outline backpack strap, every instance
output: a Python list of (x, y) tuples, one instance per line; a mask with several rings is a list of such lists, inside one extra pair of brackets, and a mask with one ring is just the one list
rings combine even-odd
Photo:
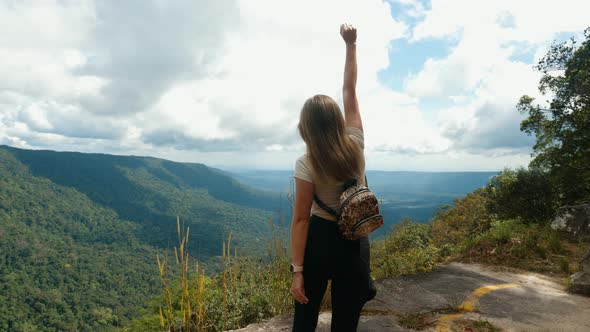
[[(313, 199), (314, 199), (318, 206), (330, 214), (337, 217), (339, 216), (339, 213), (334, 210), (321, 201), (318, 196), (314, 193)], [(343, 191), (344, 191), (350, 187), (354, 186), (357, 184), (357, 180), (353, 178), (346, 181), (345, 182), (343, 186)], [(365, 183), (368, 188), (368, 183), (366, 175), (365, 176)]]
[(317, 195), (314, 192), (314, 200), (320, 208), (321, 208), (330, 214), (337, 217), (340, 215), (336, 211), (329, 207), (319, 199)]

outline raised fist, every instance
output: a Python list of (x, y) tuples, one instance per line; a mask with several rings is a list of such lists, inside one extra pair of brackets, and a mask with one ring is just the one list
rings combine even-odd
[(348, 23), (345, 23), (341, 25), (340, 29), (340, 33), (342, 37), (346, 44), (355, 44), (356, 42), (357, 35), (357, 31), (355, 27)]

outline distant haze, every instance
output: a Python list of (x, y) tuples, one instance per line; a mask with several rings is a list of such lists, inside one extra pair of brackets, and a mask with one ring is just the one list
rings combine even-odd
[[(388, 171), (367, 171), (367, 178), (370, 189), (374, 191), (381, 203), (380, 208), (381, 212), (385, 218), (385, 225), (371, 236), (375, 238), (389, 233), (390, 227), (406, 217), (418, 222), (428, 222), (434, 215), (436, 208), (446, 204), (452, 204), (455, 198), (463, 197), (470, 192), (487, 184), (488, 180), (499, 172), (420, 172)], [(284, 198), (291, 188), (292, 171), (238, 171), (231, 173), (238, 181), (258, 189), (281, 192)]]

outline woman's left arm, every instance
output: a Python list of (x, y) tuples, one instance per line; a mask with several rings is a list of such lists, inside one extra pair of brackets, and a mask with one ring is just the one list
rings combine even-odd
[[(295, 197), (295, 204), (291, 228), (292, 262), (295, 265), (304, 265), (304, 255), (308, 232), (310, 216), (310, 212), (313, 199), (314, 187), (313, 183), (295, 177), (296, 190)], [(305, 295), (303, 284), (303, 276), (301, 272), (295, 272), (293, 275), (293, 281), (291, 290), (295, 299), (301, 303), (307, 303), (308, 299)]]
[(346, 45), (346, 51), (343, 86), (343, 100), (346, 126), (354, 127), (363, 131), (362, 119), (360, 113), (356, 91), (357, 75), (357, 61), (356, 48), (357, 30), (351, 25), (346, 23), (341, 25), (340, 29), (340, 33)]

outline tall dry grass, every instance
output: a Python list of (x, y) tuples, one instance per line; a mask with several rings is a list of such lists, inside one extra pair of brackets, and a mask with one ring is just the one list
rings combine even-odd
[(293, 301), (290, 292), (291, 274), (289, 270), (290, 260), (283, 232), (275, 226), (271, 218), (269, 218), (270, 240), (264, 257), (242, 257), (238, 255), (238, 248), (233, 246), (231, 231), (228, 235), (227, 241), (222, 241), (221, 272), (211, 277), (206, 276), (204, 269), (199, 266), (199, 262), (188, 254), (187, 247), (189, 243), (190, 228), (183, 225), (177, 217), (178, 248), (174, 247), (174, 259), (171, 263), (169, 258), (157, 256), (158, 269), (163, 288), (161, 302), (158, 306), (159, 330), (170, 331), (221, 331), (239, 328), (266, 318), (292, 311)]
[[(203, 300), (205, 282), (206, 278), (204, 269), (200, 268), (198, 260), (194, 264), (194, 271), (190, 271), (191, 259), (186, 249), (189, 240), (190, 228), (186, 226), (186, 231), (184, 231), (184, 224), (181, 229), (180, 219), (177, 217), (177, 232), (179, 240), (179, 247), (174, 249), (176, 267), (178, 272), (176, 275), (172, 273), (173, 266), (168, 265), (168, 255), (162, 259), (157, 255), (157, 261), (160, 278), (163, 286), (163, 295), (164, 303), (159, 306), (159, 310), (160, 326), (167, 331), (206, 331), (212, 326), (207, 323)], [(176, 286), (175, 282), (180, 285), (180, 295)], [(177, 281), (172, 279), (177, 277)]]

